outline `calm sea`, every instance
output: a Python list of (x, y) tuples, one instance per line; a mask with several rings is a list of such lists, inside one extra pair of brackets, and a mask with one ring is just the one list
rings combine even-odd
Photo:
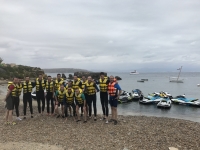
[[(197, 87), (197, 84), (200, 83), (200, 72), (194, 72), (186, 73), (188, 72), (184, 72), (182, 73), (181, 74), (181, 78), (184, 78), (184, 83), (173, 83), (169, 82), (169, 77), (173, 77), (172, 76), (176, 77), (178, 73), (141, 73), (137, 75), (129, 75), (129, 73), (108, 73), (108, 75), (120, 76), (122, 79), (119, 83), (119, 84), (123, 90), (130, 92), (134, 89), (140, 89), (143, 93), (144, 95), (148, 95), (148, 93), (163, 91), (167, 91), (168, 92), (174, 96), (185, 94), (187, 98), (200, 98), (200, 87)], [(132, 103), (123, 104), (119, 104), (118, 107), (118, 111), (120, 115), (142, 115), (151, 116), (166, 117), (183, 119), (195, 121), (200, 122), (200, 108), (190, 107), (191, 106), (177, 105), (172, 105), (171, 110), (159, 109), (155, 106), (157, 105), (142, 105), (137, 102), (130, 102)], [(97, 95), (97, 110), (100, 115), (102, 113), (100, 101), (99, 96), (99, 92)], [(143, 83), (141, 82), (136, 81), (141, 79), (149, 79)], [(49, 75), (56, 77), (56, 73), (46, 73)], [(1, 85), (0, 90), (3, 90)], [(69, 73), (66, 73), (67, 77)]]

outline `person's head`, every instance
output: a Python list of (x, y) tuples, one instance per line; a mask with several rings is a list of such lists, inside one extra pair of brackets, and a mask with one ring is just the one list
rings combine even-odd
[(51, 76), (48, 76), (48, 82), (51, 82), (52, 79)]
[(39, 75), (38, 79), (41, 80), (42, 80), (42, 74), (39, 74)]
[(18, 79), (18, 83), (20, 84), (21, 83), (21, 79)]
[(90, 76), (88, 76), (88, 82), (92, 82), (92, 77)]
[(61, 74), (57, 74), (57, 79), (60, 80), (61, 78)]
[(77, 81), (78, 80), (77, 76), (74, 76), (74, 81)]
[(68, 86), (72, 86), (72, 81), (70, 81), (72, 80), (68, 81)]
[(111, 75), (110, 78), (110, 82), (114, 82), (114, 76)]
[(72, 88), (70, 87), (68, 87), (68, 93), (71, 93), (72, 92)]
[(25, 79), (26, 82), (29, 82), (29, 76), (26, 76)]
[(105, 73), (103, 72), (100, 73), (100, 78), (103, 79), (104, 79), (105, 75)]
[(86, 77), (84, 76), (82, 76), (82, 81), (86, 81)]
[(75, 91), (76, 94), (78, 95), (80, 92), (79, 88), (76, 88)]
[(64, 91), (64, 85), (60, 85), (60, 90), (63, 91)]
[(16, 84), (18, 83), (18, 78), (14, 77), (13, 79), (13, 83)]

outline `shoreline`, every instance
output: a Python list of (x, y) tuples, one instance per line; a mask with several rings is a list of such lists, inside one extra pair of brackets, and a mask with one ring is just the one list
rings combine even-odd
[[(62, 149), (107, 149), (112, 150), (119, 149), (121, 150), (126, 149), (145, 149), (152, 150), (169, 149), (169, 147), (175, 147), (179, 149), (189, 149), (198, 150), (200, 147), (200, 135), (198, 134), (200, 131), (200, 123), (187, 120), (162, 117), (142, 116), (128, 116), (118, 115), (119, 124), (115, 125), (113, 123), (105, 124), (104, 121), (100, 121), (100, 115), (97, 116), (97, 120), (96, 123), (93, 119), (89, 119), (84, 125), (83, 121), (78, 123), (74, 121), (72, 117), (68, 117), (68, 121), (66, 123), (65, 119), (47, 116), (45, 115), (39, 116), (37, 112), (37, 102), (33, 101), (34, 119), (30, 118), (29, 107), (27, 110), (27, 120), (17, 121), (17, 125), (13, 126), (8, 125), (4, 125), (3, 118), (5, 114), (4, 103), (2, 101), (2, 96), (0, 96), (0, 107), (2, 108), (0, 112), (0, 132), (3, 134), (0, 138), (0, 145), (9, 146), (15, 145), (16, 149), (17, 149), (19, 143), (19, 148), (30, 149), (29, 142), (32, 146), (31, 149), (38, 149), (38, 146), (43, 148)], [(23, 113), (22, 108), (22, 101), (19, 108), (21, 118)], [(14, 112), (13, 120), (16, 117)], [(8, 142), (14, 142), (12, 145)]]

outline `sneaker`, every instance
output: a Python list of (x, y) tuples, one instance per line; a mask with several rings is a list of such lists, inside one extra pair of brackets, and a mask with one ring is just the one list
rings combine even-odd
[(15, 119), (21, 121), (22, 119), (18, 117)]
[(108, 120), (104, 123), (108, 124), (109, 123)]
[(81, 117), (83, 117), (83, 114), (81, 114)]
[(26, 117), (22, 118), (25, 119), (26, 119)]
[(63, 118), (65, 118), (64, 114), (62, 117)]
[(16, 125), (16, 123), (14, 122), (8, 124), (12, 125)]
[(30, 117), (33, 118), (33, 116)]
[(104, 117), (99, 119), (102, 120), (100, 121), (107, 119)]
[(59, 115), (58, 114), (56, 118), (59, 118), (61, 116)]
[(96, 117), (95, 116), (94, 121), (97, 121)]

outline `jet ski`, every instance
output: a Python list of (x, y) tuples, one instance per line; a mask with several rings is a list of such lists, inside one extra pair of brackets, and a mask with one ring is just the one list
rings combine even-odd
[(158, 108), (171, 108), (171, 103), (172, 103), (169, 97), (164, 97), (164, 99), (163, 97), (161, 101), (160, 99), (160, 101), (157, 105)]
[[(36, 91), (33, 91), (31, 94), (32, 99), (36, 100), (37, 99), (36, 96)], [(44, 92), (45, 98), (46, 96), (46, 90), (45, 88)]]
[(151, 94), (150, 94), (146, 97), (142, 98), (144, 99), (139, 100), (139, 103), (143, 104), (147, 104), (158, 103), (164, 98), (162, 97), (161, 97), (160, 93), (155, 92)]
[(138, 89), (132, 90), (132, 93), (131, 94), (132, 100), (136, 101), (141, 100), (142, 100), (144, 96), (143, 95), (142, 91)]
[(119, 95), (118, 103), (122, 104), (120, 103), (126, 103), (131, 101), (132, 97), (131, 98), (131, 93), (124, 91), (123, 90), (120, 96)]
[(200, 107), (200, 101), (199, 103), (198, 99), (192, 98), (186, 98), (185, 95), (181, 95), (177, 96), (175, 98), (171, 99), (173, 103), (177, 104), (181, 104), (193, 106), (197, 106)]
[(31, 95), (32, 99), (36, 100), (37, 99), (36, 96), (36, 91), (32, 92)]

